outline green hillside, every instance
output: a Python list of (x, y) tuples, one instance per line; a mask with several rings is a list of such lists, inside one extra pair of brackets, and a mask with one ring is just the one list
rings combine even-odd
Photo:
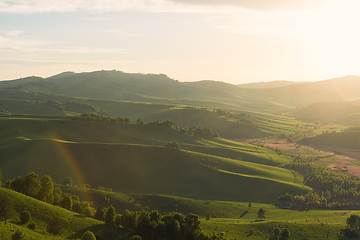
[(351, 129), (347, 131), (339, 132), (335, 132), (325, 133), (314, 137), (302, 139), (302, 140), (298, 142), (301, 144), (313, 146), (323, 146), (340, 148), (349, 149), (354, 149), (359, 150), (360, 148), (360, 137), (359, 139), (360, 129), (356, 128), (355, 129)]
[(302, 109), (297, 110), (292, 114), (298, 118), (298, 119), (303, 120), (315, 122), (325, 122), (341, 124), (347, 125), (351, 125), (356, 124), (360, 122), (360, 101), (353, 101), (351, 102), (327, 102), (315, 103), (309, 106)]
[[(73, 212), (71, 212), (62, 208), (45, 203), (8, 189), (0, 188), (0, 195), (8, 198), (12, 203), (14, 210), (11, 218), (6, 225), (1, 222), (0, 225), (0, 239), (11, 239), (11, 235), (13, 234), (15, 229), (20, 229), (25, 235), (25, 239), (52, 239), (56, 240), (65, 239), (79, 239), (84, 232), (88, 230), (102, 235), (106, 235), (108, 228), (101, 222), (92, 218), (88, 218)], [(54, 216), (57, 216), (60, 220), (62, 224), (62, 228), (60, 234), (57, 236), (47, 233), (47, 226), (49, 219)], [(35, 223), (35, 231), (28, 229), (27, 224), (22, 224), (20, 220), (20, 213), (26, 210), (30, 212), (31, 216), (31, 223)], [(133, 235), (126, 230), (120, 229), (113, 229), (116, 231), (116, 235), (124, 239), (129, 239)]]

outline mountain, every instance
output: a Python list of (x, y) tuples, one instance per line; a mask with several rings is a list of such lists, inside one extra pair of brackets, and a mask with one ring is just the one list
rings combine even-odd
[(296, 82), (281, 80), (283, 81), (277, 81), (263, 82), (259, 82), (247, 83), (236, 85), (242, 88), (249, 88), (260, 89), (275, 88), (288, 86), (302, 83), (300, 82)]
[(293, 116), (300, 120), (316, 122), (325, 122), (341, 124), (348, 125), (352, 125), (360, 122), (360, 101), (352, 101), (350, 102), (321, 102), (312, 104), (304, 108), (300, 109), (293, 112)]
[(322, 102), (335, 102), (354, 101), (360, 99), (360, 76), (349, 76), (316, 82), (294, 83), (278, 81), (267, 83), (265, 87), (245, 87), (241, 87), (223, 82), (215, 81), (181, 82), (170, 78), (163, 74), (149, 74), (127, 73), (115, 71), (101, 71), (82, 73), (65, 72), (48, 78), (30, 77), (9, 81), (0, 81), (0, 89), (11, 91), (22, 90), (75, 97), (86, 98), (116, 100), (136, 102), (146, 102), (216, 108), (237, 111), (246, 111), (272, 113), (288, 111), (296, 107), (303, 108), (311, 104)]

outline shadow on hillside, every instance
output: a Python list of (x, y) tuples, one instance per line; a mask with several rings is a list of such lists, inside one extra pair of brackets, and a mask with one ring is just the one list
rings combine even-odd
[(266, 220), (260, 219), (262, 220), (257, 219), (257, 220), (252, 221), (255, 222), (264, 222)]
[(118, 227), (111, 227), (107, 226), (104, 224), (98, 224), (87, 228), (82, 229), (82, 230), (77, 232), (69, 237), (69, 239), (81, 239), (82, 235), (87, 231), (89, 231), (93, 232), (96, 237), (96, 239), (114, 239), (112, 238), (121, 239), (130, 239), (132, 236), (134, 234), (122, 228)]
[(86, 216), (78, 214), (75, 214), (74, 217), (81, 218), (88, 218)]
[(240, 218), (244, 217), (249, 211), (250, 210), (247, 210), (243, 212), (240, 216)]

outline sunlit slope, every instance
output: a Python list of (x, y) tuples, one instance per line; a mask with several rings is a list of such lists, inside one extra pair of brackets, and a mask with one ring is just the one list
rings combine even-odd
[[(92, 231), (95, 233), (107, 230), (107, 227), (100, 221), (82, 216), (77, 213), (71, 212), (62, 208), (51, 205), (37, 200), (16, 192), (4, 188), (0, 188), (0, 195), (5, 196), (10, 200), (14, 208), (13, 215), (6, 225), (3, 223), (0, 224), (0, 239), (11, 239), (12, 231), (10, 230), (19, 228), (25, 233), (25, 239), (65, 239), (72, 238), (79, 239), (84, 232), (88, 230)], [(49, 217), (58, 216), (62, 224), (62, 229), (59, 236), (52, 235), (46, 232)], [(20, 213), (25, 210), (30, 212), (31, 216), (31, 222), (36, 224), (35, 232), (29, 229), (19, 221)], [(125, 237), (128, 233), (128, 231), (117, 229), (116, 232), (119, 236)]]
[(1, 149), (1, 155), (5, 156), (1, 163), (5, 179), (19, 175), (24, 175), (31, 170), (41, 175), (50, 174), (56, 182), (62, 182), (67, 176), (89, 183), (92, 187), (103, 186), (109, 187), (117, 191), (144, 193), (154, 193), (206, 199), (263, 202), (274, 202), (282, 194), (286, 192), (300, 194), (306, 192), (309, 188), (302, 186), (292, 172), (282, 169), (256, 164), (221, 158), (197, 153), (159, 147), (155, 147), (140, 145), (118, 144), (74, 143), (68, 143), (51, 140), (25, 140), (21, 143)]
[(160, 125), (142, 125), (132, 124), (110, 123), (103, 123), (87, 121), (64, 120), (42, 119), (24, 119), (0, 118), (0, 140), (1, 144), (0, 148), (3, 147), (19, 138), (32, 139), (56, 139), (74, 142), (93, 142), (116, 143), (130, 143), (154, 145), (162, 145), (166, 142), (173, 141), (178, 141), (179, 143), (198, 144), (195, 138), (166, 126)]
[(180, 132), (167, 126), (159, 125), (142, 125), (134, 124), (104, 123), (85, 121), (63, 120), (49, 119), (45, 118), (41, 119), (23, 118), (16, 119), (12, 118), (0, 118), (0, 148), (13, 145), (24, 139), (53, 139), (74, 142), (130, 143), (163, 146), (165, 142), (177, 141), (183, 149), (223, 157), (257, 163), (276, 166), (282, 163), (287, 163), (291, 161), (288, 157), (278, 155), (274, 152), (266, 148), (257, 147), (253, 145), (228, 140), (221, 138), (200, 139)]
[(84, 73), (62, 74), (52, 77), (44, 79), (40, 78), (27, 78), (10, 81), (2, 81), (0, 84), (0, 89), (21, 90), (25, 90), (48, 93), (54, 93), (68, 96), (89, 98), (144, 102), (152, 102), (172, 104), (184, 104), (188, 105), (199, 106), (247, 110), (256, 109), (260, 111), (273, 112), (289, 109), (293, 107), (285, 102), (280, 104), (274, 103), (274, 100), (265, 97), (252, 89), (243, 89), (233, 85), (220, 82), (210, 81), (205, 81), (201, 84), (193, 84), (183, 83), (169, 78), (165, 75), (161, 74), (133, 74), (116, 71), (97, 71), (99, 72)]
[(298, 142), (305, 145), (316, 146), (335, 147), (347, 149), (355, 149), (360, 150), (360, 130), (359, 128), (355, 128), (347, 131), (331, 133), (325, 133), (314, 137), (302, 139), (302, 140)]
[(328, 102), (316, 103), (306, 107), (302, 109), (297, 110), (292, 114), (301, 120), (333, 123), (341, 124), (350, 125), (356, 124), (360, 122), (360, 101), (353, 101), (351, 102)]

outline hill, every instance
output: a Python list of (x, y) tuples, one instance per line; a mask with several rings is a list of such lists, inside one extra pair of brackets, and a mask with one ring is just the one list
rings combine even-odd
[[(85, 231), (89, 230), (105, 237), (110, 229), (101, 222), (97, 220), (83, 216), (56, 206), (45, 203), (8, 189), (0, 188), (0, 195), (9, 199), (13, 205), (14, 211), (11, 218), (6, 225), (2, 223), (0, 225), (0, 239), (11, 239), (11, 235), (13, 234), (15, 229), (20, 229), (25, 235), (25, 239), (52, 239), (56, 240), (67, 239), (79, 239)], [(60, 220), (62, 224), (62, 228), (60, 234), (57, 236), (47, 233), (47, 227), (49, 220), (52, 216), (57, 216)], [(25, 210), (30, 212), (31, 216), (31, 223), (35, 223), (35, 231), (29, 229), (26, 224), (21, 223), (20, 218), (20, 214)], [(124, 239), (129, 239), (133, 235), (126, 230), (118, 228), (120, 229), (113, 229), (116, 231), (116, 235)]]
[[(34, 171), (41, 175), (51, 175), (56, 182), (61, 182), (67, 177), (72, 176), (79, 183), (88, 183), (92, 186), (106, 186), (118, 191), (138, 193), (152, 193), (173, 195), (203, 199), (234, 200), (274, 202), (282, 194), (289, 192), (300, 194), (311, 190), (302, 185), (301, 177), (288, 170), (277, 168), (277, 164), (290, 162), (289, 158), (280, 156), (269, 150), (248, 145), (219, 139), (201, 139), (180, 132), (175, 129), (162, 125), (146, 125), (90, 122), (85, 121), (40, 119), (0, 119), (2, 130), (0, 135), (1, 147), (0, 151), (4, 158), (1, 162), (0, 168), (3, 169), (5, 179), (13, 178), (19, 175), (25, 176), (29, 171)], [(162, 147), (168, 141), (178, 141), (184, 150), (171, 149)], [(267, 186), (266, 190), (260, 188), (254, 191), (254, 186)]]
[(358, 91), (360, 82), (358, 76), (352, 76), (315, 82), (300, 83), (281, 87), (267, 88), (258, 89), (252, 88), (244, 88), (222, 82), (210, 81), (203, 81), (191, 83), (184, 83), (169, 78), (165, 75), (161, 74), (133, 74), (116, 71), (98, 71), (89, 73), (74, 73), (68, 72), (47, 78), (31, 77), (16, 80), (0, 82), (0, 89), (17, 90), (24, 90), (47, 93), (54, 93), (67, 96), (128, 101), (147, 102), (153, 102), (171, 104), (176, 104), (238, 110), (248, 110), (264, 112), (275, 112), (288, 110), (294, 107), (304, 107), (313, 103), (320, 102), (329, 102), (352, 101), (360, 98)]
[(274, 88), (283, 87), (292, 85), (297, 84), (301, 83), (300, 82), (296, 82), (288, 81), (282, 80), (284, 81), (277, 81), (263, 82), (259, 82), (247, 83), (236, 85), (242, 88), (253, 88), (257, 89)]
[(353, 101), (351, 102), (324, 102), (311, 104), (311, 105), (301, 109), (296, 110), (292, 113), (297, 119), (315, 122), (326, 122), (347, 125), (351, 125), (356, 124), (360, 122), (360, 101)]
[(327, 147), (332, 148), (336, 151), (336, 148), (349, 149), (360, 150), (360, 138), (359, 140), (360, 129), (356, 128), (358, 129), (350, 129), (346, 131), (338, 132), (325, 133), (314, 137), (309, 138), (305, 138), (298, 142), (301, 144), (320, 147)]

